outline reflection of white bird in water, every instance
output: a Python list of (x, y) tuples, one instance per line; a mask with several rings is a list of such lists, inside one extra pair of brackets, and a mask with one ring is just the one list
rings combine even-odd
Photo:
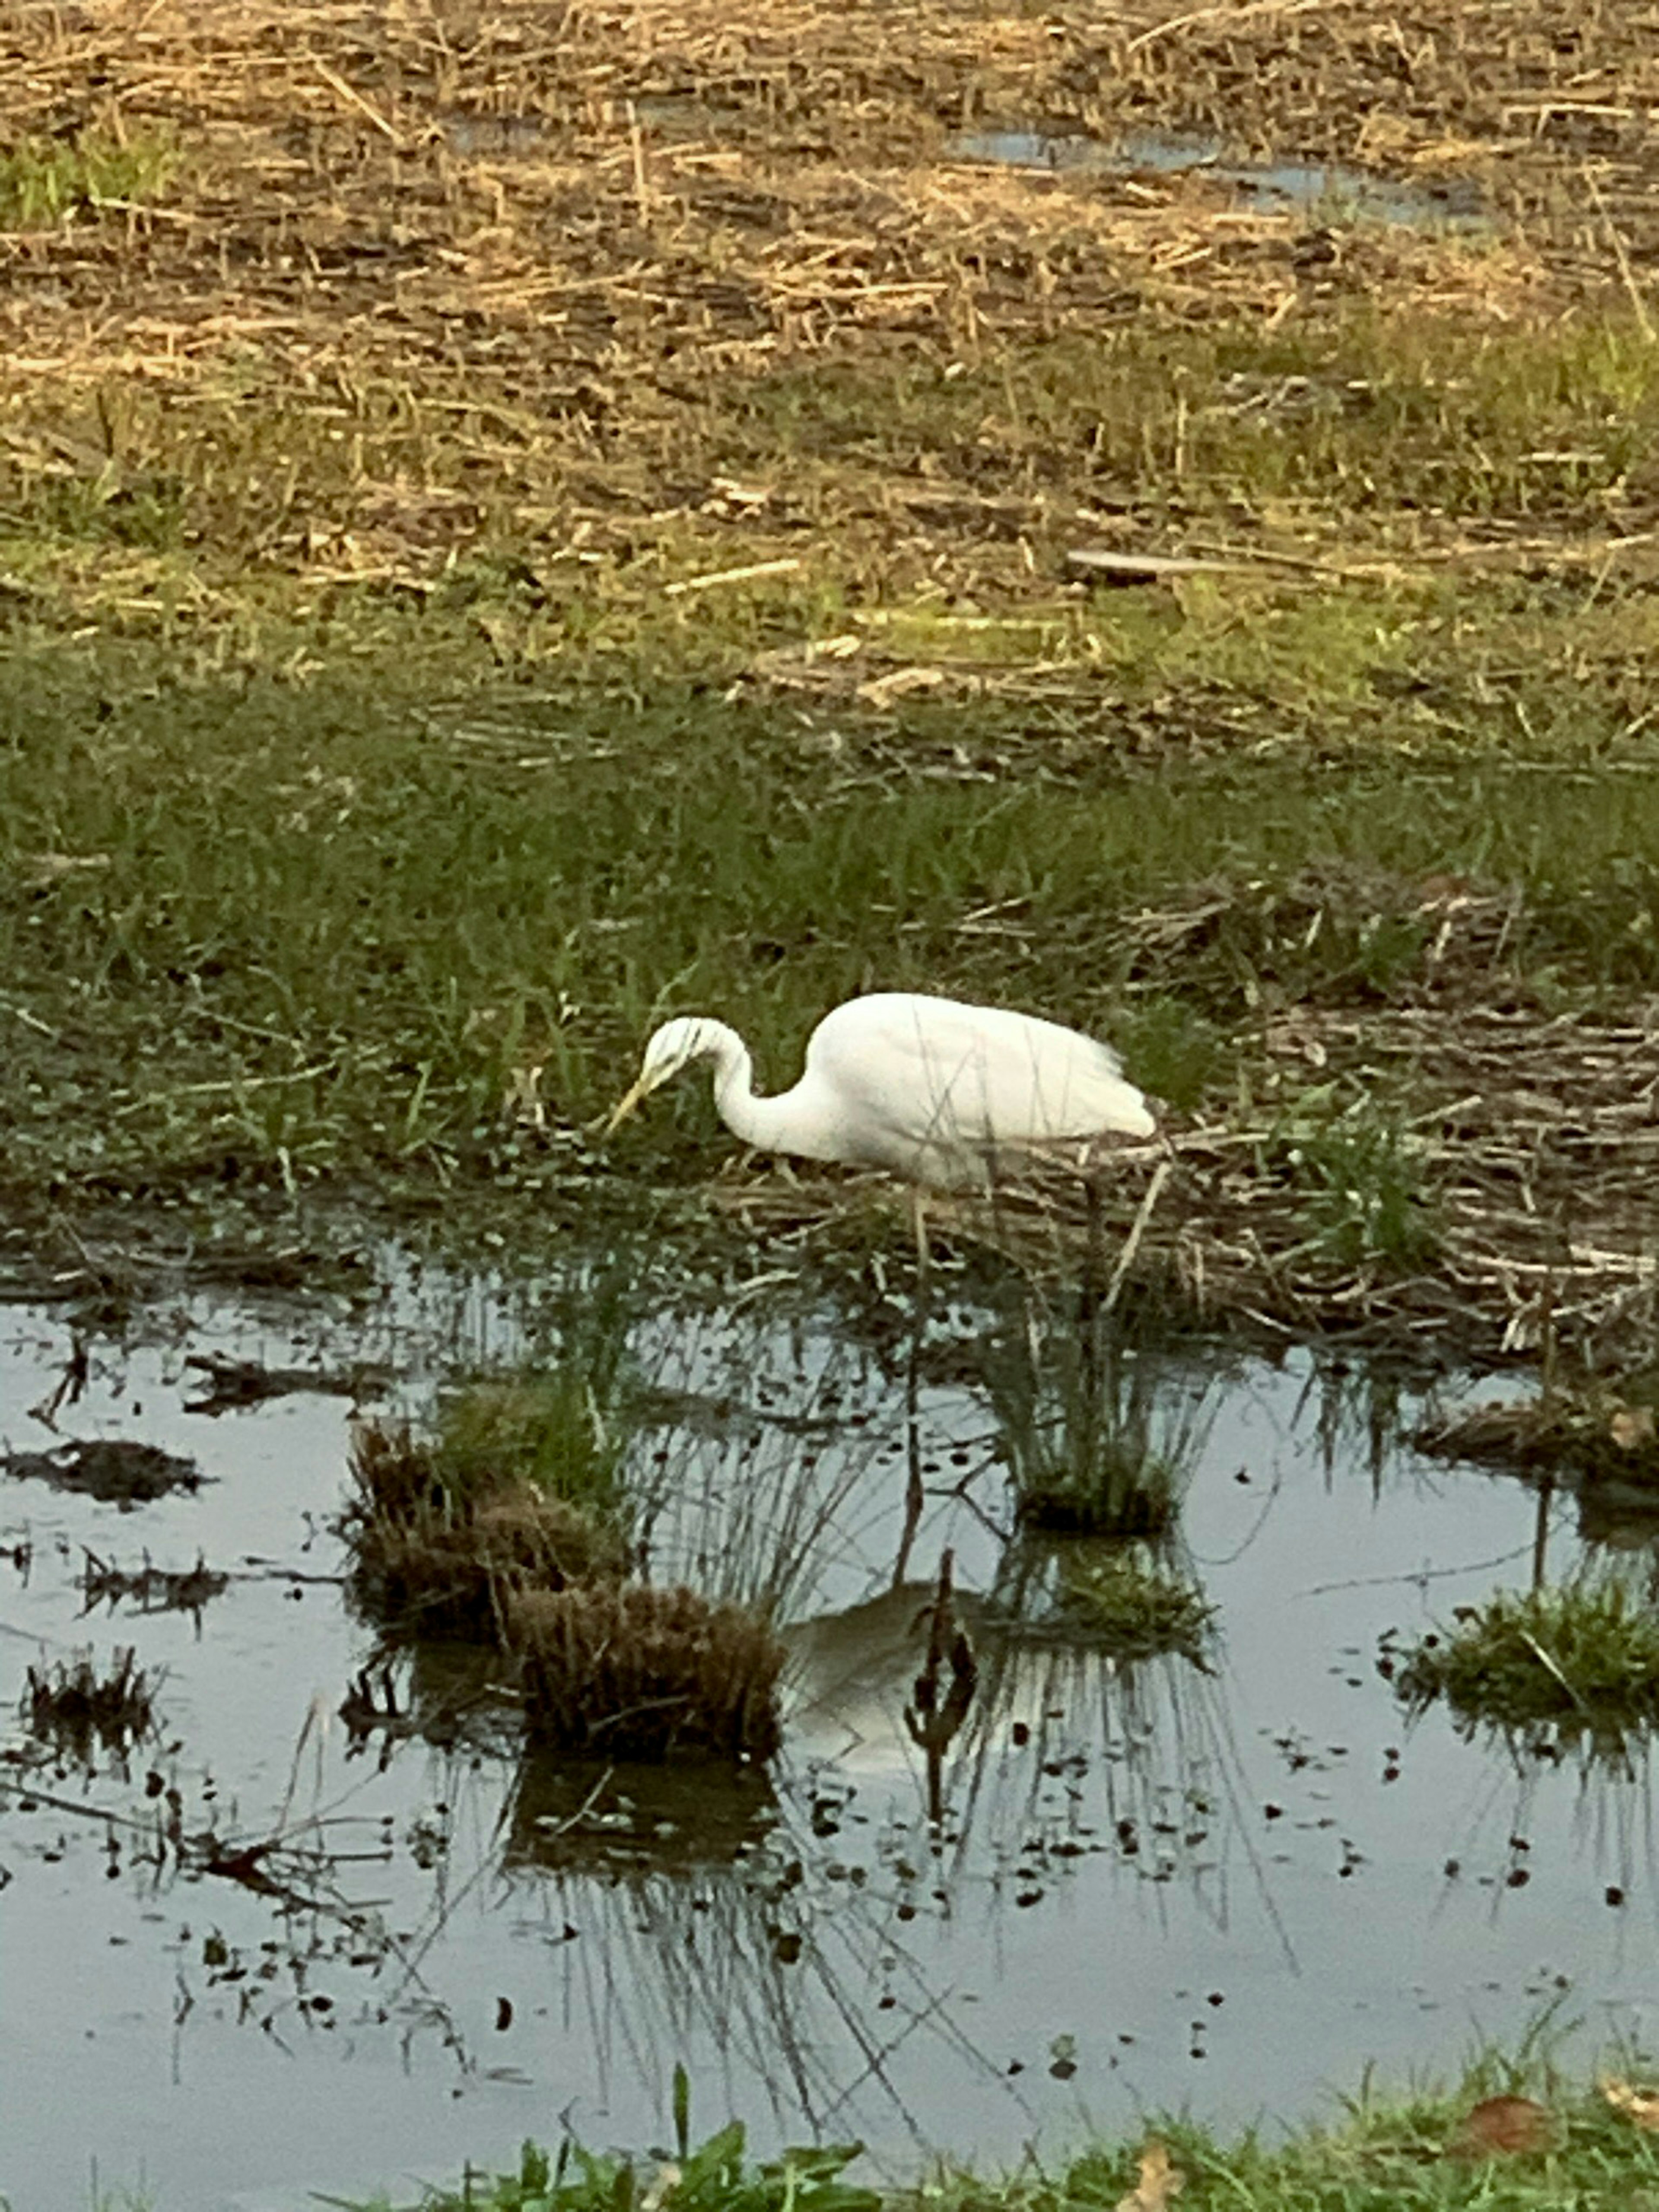
[(660, 1025), (647, 1042), (640, 1077), (611, 1116), (608, 1134), (650, 1093), (696, 1061), (712, 1063), (716, 1108), (728, 1128), (752, 1147), (813, 1160), (888, 1167), (919, 1183), (982, 1188), (1025, 1154), (1087, 1142), (1108, 1133), (1150, 1138), (1157, 1126), (1141, 1092), (1125, 1079), (1117, 1054), (1096, 1039), (1040, 1018), (920, 994), (893, 993), (856, 997), (824, 1016), (809, 1039), (803, 1076), (791, 1090), (773, 1097), (754, 1095), (751, 1054), (736, 1031), (717, 1019), (682, 1016)]

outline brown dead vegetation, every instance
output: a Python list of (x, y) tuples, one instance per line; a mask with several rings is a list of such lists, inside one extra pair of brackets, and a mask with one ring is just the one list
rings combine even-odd
[(364, 1423), (356, 1429), (349, 1462), (356, 1489), (341, 1522), (351, 1553), (353, 1591), (366, 1611), (393, 1632), (499, 1638), (510, 1595), (522, 1587), (556, 1590), (580, 1577), (620, 1574), (626, 1555), (617, 1533), (586, 1510), (539, 1487), (509, 1468), (463, 1485), (447, 1478), (431, 1449), (404, 1426)]
[[(365, 1423), (356, 1431), (350, 1462), (356, 1492), (342, 1518), (359, 1603), (394, 1635), (465, 1637), (499, 1648), (517, 1669), (530, 1739), (558, 1750), (617, 1759), (655, 1761), (680, 1752), (763, 1761), (779, 1743), (778, 1684), (784, 1653), (768, 1620), (747, 1607), (709, 1600), (684, 1587), (665, 1589), (623, 1579), (629, 1562), (623, 1540), (601, 1514), (553, 1494), (506, 1463), (459, 1475), (441, 1452), (403, 1428)], [(365, 1676), (350, 1711), (358, 1725), (386, 1725), (398, 1716), (377, 1711)]]
[[(876, 587), (988, 588), (1016, 599), (1061, 564), (1086, 482), (988, 482), (976, 441), (902, 473), (843, 454), (830, 471), (803, 458), (786, 482), (733, 448), (732, 393), (801, 365), (928, 362), (957, 376), (1009, 342), (1242, 313), (1275, 328), (1341, 299), (1454, 313), (1503, 327), (1624, 289), (1634, 297), (1654, 247), (1656, 42), (1644, 18), (1571, 0), (1526, 9), (1429, 0), (1403, 13), (1338, 0), (1175, 10), (1139, 0), (1107, 15), (1078, 4), (1018, 18), (933, 4), (902, 12), (803, 2), (745, 15), (724, 1), (575, 10), (532, 0), (438, 15), (267, 4), (47, 6), (0, 8), (0, 139), (161, 137), (176, 153), (164, 193), (0, 234), (0, 485), (167, 486), (191, 447), (191, 541), (327, 591), (345, 581), (428, 593), (458, 553), (509, 544), (551, 563), (546, 589), (608, 557), (653, 592), (795, 564), (830, 534), (860, 532)], [(1494, 223), (1474, 246), (1427, 222), (1334, 222), (1198, 168), (1177, 176), (1146, 161), (1021, 171), (966, 157), (961, 133), (996, 128), (1085, 135), (1111, 149), (1145, 129), (1212, 135), (1224, 154), (1346, 162), (1376, 177), (1474, 190)], [(222, 617), (210, 560), (174, 611)], [(146, 605), (155, 585), (134, 562), (126, 596)]]
[(707, 1752), (735, 1759), (763, 1760), (776, 1749), (780, 1736), (777, 1691), (785, 1652), (771, 1626), (743, 1607), (711, 1601), (685, 1587), (665, 1589), (638, 1583), (599, 1583), (562, 1589), (526, 1589), (508, 1605), (508, 1643), (522, 1659), (527, 1722), (534, 1741), (565, 1751), (626, 1759), (659, 1759), (681, 1751)]
[(1517, 1402), (1489, 1402), (1455, 1411), (1419, 1429), (1413, 1439), (1416, 1448), (1437, 1456), (1465, 1461), (1540, 1478), (1553, 1477), (1593, 1484), (1605, 1480), (1627, 1490), (1639, 1490), (1659, 1507), (1659, 1437), (1652, 1406), (1628, 1401), (1615, 1393), (1569, 1398), (1551, 1391), (1540, 1399)]

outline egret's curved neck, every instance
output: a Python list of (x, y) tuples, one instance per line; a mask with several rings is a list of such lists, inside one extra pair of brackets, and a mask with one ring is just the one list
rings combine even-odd
[(753, 1065), (750, 1053), (740, 1036), (724, 1024), (710, 1024), (706, 1054), (714, 1063), (714, 1086), (716, 1108), (726, 1126), (744, 1142), (758, 1150), (785, 1152), (798, 1149), (792, 1137), (793, 1109), (789, 1094), (769, 1097), (757, 1096), (752, 1089)]

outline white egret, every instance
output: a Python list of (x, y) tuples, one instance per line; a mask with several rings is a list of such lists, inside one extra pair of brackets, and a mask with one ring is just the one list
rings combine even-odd
[(768, 1097), (753, 1093), (751, 1054), (740, 1036), (725, 1023), (705, 1017), (678, 1017), (660, 1025), (648, 1040), (640, 1075), (610, 1118), (608, 1135), (651, 1093), (695, 1062), (712, 1063), (716, 1108), (727, 1127), (753, 1148), (814, 1160), (895, 1169), (915, 1184), (984, 1188), (1027, 1155), (1086, 1143), (1106, 1133), (1150, 1138), (1157, 1127), (1143, 1094), (1125, 1078), (1118, 1054), (1094, 1038), (1037, 1017), (921, 994), (883, 992), (850, 1000), (825, 1015), (810, 1036), (803, 1075), (792, 1090)]

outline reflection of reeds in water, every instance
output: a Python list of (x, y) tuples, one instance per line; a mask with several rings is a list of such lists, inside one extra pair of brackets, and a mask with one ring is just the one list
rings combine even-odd
[(100, 1670), (88, 1650), (69, 1660), (28, 1667), (22, 1701), (23, 1718), (29, 1733), (58, 1759), (91, 1771), (100, 1750), (121, 1764), (154, 1729), (155, 1679), (137, 1665), (131, 1646), (117, 1649), (107, 1668)]
[[(790, 1778), (774, 1808), (763, 1791), (723, 1790), (707, 1824), (665, 1768), (653, 1779), (620, 1770), (603, 1785), (585, 1820), (562, 1776), (544, 1798), (545, 1769), (527, 1769), (514, 1812), (508, 1873), (536, 1868), (553, 1970), (563, 1978), (562, 2011), (584, 2028), (604, 2085), (623, 2069), (653, 2094), (679, 2059), (714, 2074), (729, 2109), (751, 2103), (758, 2087), (769, 2097), (778, 2130), (826, 2139), (839, 2131), (901, 2126), (922, 2143), (896, 2075), (900, 2056), (916, 2039), (945, 2043), (955, 2063), (987, 2088), (1005, 2085), (1000, 2070), (956, 2025), (904, 1936), (910, 1908), (890, 1881), (855, 1882), (840, 1862), (848, 1844), (812, 1820), (805, 1777)], [(659, 1813), (680, 1832), (649, 1864), (642, 1830)], [(596, 1828), (637, 1788), (637, 1802), (622, 1808), (627, 1837), (611, 1851)]]
[(732, 1865), (763, 1844), (778, 1817), (775, 1793), (768, 1771), (757, 1765), (712, 1767), (702, 1762), (597, 1763), (531, 1749), (520, 1757), (514, 1776), (503, 1864), (611, 1880), (648, 1873), (680, 1875)]
[(1045, 1633), (1030, 1642), (1016, 1632), (988, 1638), (981, 1650), (981, 1698), (956, 1756), (952, 1830), (958, 1866), (987, 1859), (1024, 1896), (1065, 1878), (1080, 1860), (1109, 1853), (1144, 1896), (1178, 1883), (1216, 1926), (1229, 1923), (1236, 1858), (1241, 1850), (1267, 1916), (1289, 1954), (1261, 1867), (1253, 1850), (1224, 1676), (1202, 1671), (1174, 1652), (1130, 1661)]
[(995, 1416), (1019, 1519), (1027, 1527), (1071, 1534), (1158, 1537), (1171, 1528), (1213, 1422), (1215, 1408), (1210, 1392), (1194, 1383), (1190, 1358), (1182, 1365), (1107, 1327), (1101, 1315), (1060, 1318), (1033, 1304), (1022, 1331), (1011, 1331), (986, 1346), (982, 1383)]
[(864, 1516), (884, 1518), (891, 1502), (884, 1485), (870, 1478), (896, 1447), (866, 1401), (867, 1363), (833, 1333), (736, 1332), (718, 1319), (681, 1316), (672, 1331), (655, 1326), (650, 1373), (625, 1478), (649, 1568), (779, 1620), (799, 1611), (820, 1581), (849, 1571), (866, 1576), (872, 1563), (862, 1543)]

